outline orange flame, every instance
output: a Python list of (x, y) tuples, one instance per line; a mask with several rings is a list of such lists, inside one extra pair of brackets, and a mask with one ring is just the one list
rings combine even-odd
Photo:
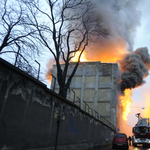
[(127, 47), (125, 43), (123, 45), (122, 43), (119, 39), (116, 41), (110, 41), (112, 40), (96, 45), (98, 44), (93, 44), (93, 46), (86, 50), (87, 54), (86, 55), (86, 59), (89, 61), (99, 61), (103, 63), (117, 63), (118, 61), (123, 59), (124, 57), (128, 52)]
[(48, 81), (50, 85), (52, 81), (52, 73), (48, 73), (50, 74), (46, 74), (46, 78)]
[(127, 117), (130, 112), (130, 107), (132, 102), (131, 98), (132, 94), (132, 90), (128, 89), (126, 89), (124, 93), (126, 94), (124, 96), (120, 96), (121, 103), (123, 108), (123, 120), (127, 121)]
[[(80, 58), (80, 62), (86, 62), (87, 61), (86, 56), (86, 52), (84, 50)], [(82, 51), (77, 51), (79, 52), (76, 52), (74, 57), (72, 59), (73, 62), (77, 62), (80, 54), (81, 52)]]
[[(103, 51), (103, 53), (101, 55), (96, 53), (98, 52), (96, 51), (97, 52), (93, 51), (91, 55), (91, 53), (87, 54), (84, 50), (83, 52), (80, 59), (81, 62), (97, 61), (101, 61), (103, 63), (117, 63), (118, 61), (123, 59), (124, 57), (128, 52), (119, 48), (118, 47), (116, 51), (118, 52), (113, 52)], [(79, 52), (76, 52), (75, 56), (71, 59), (73, 62), (77, 62), (80, 54), (81, 52), (82, 51), (77, 51)], [(94, 52), (94, 56), (93, 54)]]
[(47, 79), (49, 84), (51, 84), (52, 80), (53, 68), (54, 63), (55, 65), (55, 59), (54, 58), (50, 58), (49, 62), (47, 64), (47, 70), (48, 70), (45, 75), (46, 79)]
[[(127, 53), (128, 53), (124, 45), (124, 47), (111, 46), (113, 45), (109, 44), (108, 45), (102, 48), (102, 49), (98, 47), (94, 47), (93, 51), (91, 53), (88, 49), (88, 55), (84, 50), (80, 58), (80, 62), (95, 61), (99, 61), (103, 63), (116, 63), (120, 60), (122, 60)], [(123, 109), (123, 120), (127, 121), (127, 117), (130, 112), (131, 101), (132, 101), (130, 97), (131, 97), (132, 93), (130, 89), (126, 90), (125, 91), (125, 95), (120, 97)], [(73, 62), (77, 62), (81, 51), (77, 51), (79, 52), (76, 52), (74, 57), (71, 59)], [(47, 78), (49, 81), (50, 84), (52, 78), (51, 73), (50, 72), (47, 76)]]

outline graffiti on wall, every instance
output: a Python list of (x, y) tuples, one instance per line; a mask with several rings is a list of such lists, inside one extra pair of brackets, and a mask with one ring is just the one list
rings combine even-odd
[(77, 137), (79, 134), (79, 127), (78, 129), (76, 121), (70, 118), (69, 119), (68, 131), (74, 133)]

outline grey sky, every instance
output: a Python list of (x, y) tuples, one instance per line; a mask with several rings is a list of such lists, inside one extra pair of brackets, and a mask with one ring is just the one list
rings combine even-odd
[[(150, 15), (149, 17), (150, 11), (150, 0), (140, 0), (138, 6), (138, 8), (141, 12), (141, 24), (137, 29), (137, 31), (134, 40), (134, 50), (140, 47), (147, 47), (149, 50), (149, 54), (150, 52), (150, 33), (149, 35), (150, 27)], [(142, 86), (133, 90), (133, 95), (132, 97), (133, 103), (131, 107), (131, 112), (129, 116), (128, 124), (132, 126), (134, 125), (134, 124), (137, 120), (136, 116), (135, 118), (135, 113), (139, 113), (137, 112), (141, 111), (141, 113), (144, 113), (145, 110), (140, 107), (145, 107), (146, 107), (146, 103), (145, 105), (146, 100), (145, 98), (146, 92), (150, 93), (150, 75), (145, 79), (146, 83)], [(140, 111), (139, 109), (133, 108), (136, 107), (135, 104), (137, 104), (140, 108)], [(148, 109), (150, 108), (146, 108), (144, 109)]]

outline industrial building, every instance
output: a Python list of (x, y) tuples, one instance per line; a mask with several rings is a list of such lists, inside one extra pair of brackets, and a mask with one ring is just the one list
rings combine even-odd
[[(72, 88), (76, 95), (76, 97), (80, 98), (82, 104), (84, 100), (92, 109), (93, 109), (103, 116), (114, 125), (116, 126), (116, 122), (117, 100), (117, 91), (118, 75), (120, 74), (118, 66), (119, 65), (115, 63), (111, 63), (91, 62), (82, 62), (78, 67), (78, 68), (73, 78), (70, 86), (70, 90), (68, 90), (67, 97), (68, 100), (72, 100), (74, 95), (73, 96), (72, 90)], [(66, 75), (70, 75), (75, 64), (75, 62), (71, 62), (68, 70), (68, 74)], [(56, 65), (54, 65), (53, 68), (53, 76), (57, 77), (56, 69)], [(55, 92), (58, 92), (59, 88), (57, 81), (55, 87)], [(53, 78), (52, 82), (51, 87), (54, 87), (54, 78)]]

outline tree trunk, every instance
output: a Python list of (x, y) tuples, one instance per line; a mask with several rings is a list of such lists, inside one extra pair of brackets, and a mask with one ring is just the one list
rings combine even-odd
[(67, 89), (68, 89), (65, 85), (65, 84), (61, 86), (60, 85), (59, 94), (60, 95), (65, 98), (67, 97)]

